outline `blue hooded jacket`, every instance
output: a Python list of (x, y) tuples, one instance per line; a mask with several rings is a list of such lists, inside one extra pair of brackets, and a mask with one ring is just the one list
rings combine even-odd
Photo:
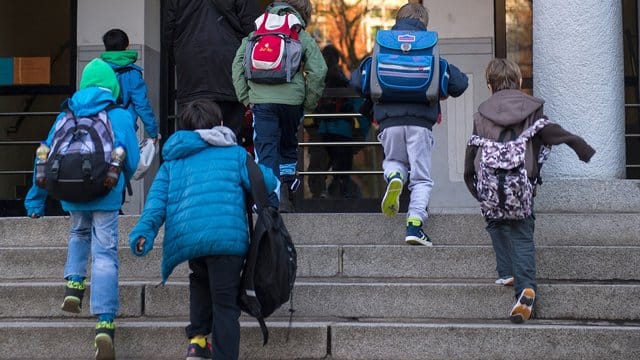
[(125, 50), (123, 51), (107, 51), (101, 54), (101, 58), (108, 64), (109, 64), (116, 74), (120, 87), (122, 104), (131, 115), (133, 122), (134, 129), (137, 129), (137, 120), (139, 116), (144, 126), (144, 129), (151, 138), (156, 138), (158, 135), (158, 126), (154, 113), (147, 95), (147, 87), (142, 75), (143, 69), (135, 64), (139, 54), (133, 50)]
[[(439, 102), (425, 103), (403, 103), (397, 102), (391, 103), (387, 102), (385, 103), (377, 103), (373, 105), (374, 118), (379, 123), (381, 131), (388, 127), (395, 126), (405, 126), (410, 125), (431, 128), (437, 121), (441, 111)], [(454, 65), (449, 62), (449, 79), (448, 92), (450, 96), (457, 97), (463, 94), (468, 85), (468, 77)], [(400, 19), (392, 28), (392, 30), (425, 31), (427, 30), (426, 26), (419, 20), (415, 19)]]
[[(128, 112), (121, 108), (114, 108), (106, 112), (111, 123), (114, 134), (114, 146), (120, 146), (124, 147), (126, 154), (122, 172), (117, 184), (111, 191), (104, 196), (88, 202), (76, 203), (61, 201), (62, 208), (66, 211), (116, 211), (120, 209), (122, 204), (122, 195), (125, 184), (125, 178), (130, 179), (136, 169), (139, 159), (139, 147), (137, 138), (134, 130), (131, 126), (131, 118)], [(109, 106), (115, 104), (115, 99), (110, 91), (96, 87), (90, 87), (76, 91), (68, 103), (69, 108), (78, 117), (95, 115)], [(28, 217), (34, 214), (40, 216), (44, 215), (45, 202), (47, 194), (46, 190), (35, 185), (35, 170), (34, 172), (33, 185), (26, 196), (25, 205)], [(50, 130), (47, 139), (43, 142), (51, 147), (52, 141), (57, 121), (64, 117), (65, 112), (61, 112), (58, 116)]]
[[(246, 213), (245, 194), (252, 192), (246, 164), (248, 154), (245, 149), (237, 145), (233, 131), (221, 125), (212, 129), (189, 131), (177, 131), (167, 141), (162, 151), (164, 161), (159, 170), (149, 191), (142, 215), (128, 237), (134, 255), (143, 256), (151, 250), (160, 227), (164, 224), (165, 233), (163, 242), (162, 265), (161, 269), (163, 284), (177, 265), (185, 261), (203, 256), (222, 255), (245, 256), (249, 245), (248, 225)], [(267, 192), (274, 191), (277, 180), (271, 171), (261, 165)], [(142, 254), (134, 251), (140, 237), (146, 239)]]

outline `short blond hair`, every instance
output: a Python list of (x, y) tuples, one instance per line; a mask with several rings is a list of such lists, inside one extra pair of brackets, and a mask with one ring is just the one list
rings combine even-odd
[(403, 19), (416, 19), (422, 22), (426, 26), (424, 27), (428, 26), (429, 18), (428, 10), (420, 3), (407, 3), (400, 8), (396, 16), (396, 22)]
[(298, 12), (299, 12), (306, 24), (310, 21), (313, 8), (310, 0), (285, 0), (281, 2), (283, 2), (290, 5), (292, 7)]
[(485, 74), (487, 84), (491, 87), (491, 91), (494, 92), (507, 89), (514, 89), (519, 90), (521, 87), (521, 80), (522, 78), (521, 71), (517, 63), (511, 60), (504, 58), (494, 58), (488, 63)]

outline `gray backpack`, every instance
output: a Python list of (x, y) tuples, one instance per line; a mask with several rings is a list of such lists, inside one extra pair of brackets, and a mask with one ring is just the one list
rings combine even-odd
[[(477, 178), (476, 190), (480, 202), (482, 215), (490, 219), (523, 219), (531, 215), (533, 210), (533, 204), (532, 200), (535, 186), (529, 179), (525, 164), (525, 157), (528, 141), (545, 126), (551, 122), (547, 119), (539, 119), (530, 127), (523, 131), (521, 135), (516, 138), (514, 133), (511, 140), (503, 141), (507, 133), (511, 129), (507, 129), (502, 132), (500, 138), (496, 141), (474, 135), (468, 140), (468, 145), (479, 147), (481, 152), (480, 169), (476, 174)], [(543, 146), (538, 158), (539, 165), (545, 161), (550, 149), (548, 146)]]

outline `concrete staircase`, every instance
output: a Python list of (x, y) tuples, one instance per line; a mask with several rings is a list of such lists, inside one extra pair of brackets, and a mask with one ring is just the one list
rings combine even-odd
[[(521, 359), (536, 358), (559, 359), (639, 359), (640, 351), (640, 208), (633, 212), (627, 210), (582, 214), (550, 210), (537, 216), (536, 233), (539, 288), (535, 318), (523, 325), (512, 325), (507, 318), (513, 299), (513, 288), (493, 285), (495, 261), (482, 217), (474, 213), (433, 213), (426, 228), (436, 245), (432, 248), (404, 246), (403, 241), (404, 224), (402, 215), (390, 220), (379, 214), (286, 214), (284, 218), (297, 246), (299, 269), (292, 307), (296, 310), (290, 330), (285, 308), (268, 321), (271, 335), (269, 344), (262, 348), (259, 328), (251, 318), (242, 318), (241, 359)], [(79, 316), (68, 316), (59, 309), (63, 292), (62, 271), (65, 260), (68, 218), (47, 217), (39, 219), (0, 218), (0, 359), (91, 359), (94, 321), (86, 309)], [(181, 265), (165, 287), (158, 286), (162, 237), (156, 240), (156, 248), (144, 259), (132, 257), (125, 239), (138, 217), (122, 216), (120, 226), (121, 314), (117, 321), (116, 347), (120, 359), (182, 359), (186, 348), (184, 330), (188, 317), (188, 267)]]

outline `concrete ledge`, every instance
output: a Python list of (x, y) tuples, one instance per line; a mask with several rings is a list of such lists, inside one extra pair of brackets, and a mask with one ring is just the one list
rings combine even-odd
[(349, 324), (334, 324), (331, 329), (332, 359), (343, 359), (383, 360), (392, 359), (461, 359), (570, 359), (592, 360), (611, 359), (640, 359), (640, 327), (596, 326), (574, 326), (532, 325), (517, 326), (509, 325), (485, 325), (411, 324)]
[[(425, 278), (433, 279), (442, 278), (478, 278), (483, 279), (497, 277), (494, 251), (490, 246), (477, 247), (453, 246), (416, 247), (406, 246), (343, 246), (342, 275), (346, 277)], [(536, 248), (537, 274), (538, 279), (577, 280), (640, 280), (640, 247), (545, 247), (541, 246)]]
[[(298, 255), (298, 277), (330, 278), (347, 277), (373, 278), (474, 279), (490, 279), (496, 276), (495, 267), (495, 254), (490, 246), (435, 246), (431, 248), (402, 245), (322, 246), (302, 245), (297, 247)], [(537, 246), (538, 279), (569, 280), (640, 280), (640, 246), (629, 247), (582, 246), (562, 247)], [(0, 272), (3, 280), (60, 280), (66, 257), (66, 248), (5, 248), (0, 251)], [(120, 281), (142, 280), (160, 283), (160, 251), (153, 250), (147, 257), (139, 258), (132, 255), (126, 247), (120, 250)], [(170, 277), (172, 281), (186, 281), (189, 272), (187, 262), (178, 266)]]
[(538, 189), (535, 206), (537, 212), (556, 212), (591, 213), (604, 212), (637, 213), (640, 208), (640, 180), (620, 180), (616, 179), (604, 180), (583, 179), (579, 180), (551, 180), (546, 180)]
[[(94, 357), (93, 343), (95, 322), (91, 321), (79, 322), (73, 321), (63, 322), (38, 322), (0, 323), (0, 359), (43, 359), (62, 358), (63, 354), (65, 359), (89, 359)], [(289, 342), (287, 342), (288, 323), (268, 323), (270, 338), (267, 346), (262, 347), (262, 335), (256, 323), (250, 322), (241, 322), (241, 336), (240, 359), (321, 359), (327, 356), (328, 323), (294, 323), (290, 332)], [(184, 330), (187, 322), (169, 322), (155, 321), (133, 322), (116, 320), (116, 354), (118, 359), (143, 360), (154, 359), (163, 360), (184, 358), (188, 344)], [(25, 339), (39, 339), (28, 346), (25, 346)]]
[[(351, 214), (283, 214), (284, 220), (296, 245), (333, 245), (402, 244), (404, 240), (405, 216), (401, 214), (393, 218), (388, 218), (380, 214)], [(537, 213), (535, 236), (539, 244), (550, 245), (637, 245), (640, 232), (640, 204), (630, 213), (599, 212), (574, 214), (566, 213)], [(46, 217), (38, 219), (18, 218), (0, 218), (0, 247), (32, 247), (67, 246), (69, 219), (62, 217)], [(425, 231), (440, 245), (490, 245), (490, 240), (485, 228), (486, 224), (478, 210), (471, 213), (449, 213), (433, 212), (425, 226)], [(137, 216), (120, 216), (120, 246), (128, 248), (128, 234), (138, 220)], [(155, 243), (156, 249), (160, 249), (163, 238), (162, 229)]]
[[(90, 316), (90, 286), (86, 290), (82, 305), (82, 313), (77, 315), (61, 311), (65, 284), (61, 281), (56, 283), (0, 283), (0, 318), (73, 318)], [(144, 286), (140, 284), (121, 284), (119, 288), (120, 294), (120, 316), (131, 317), (137, 317), (143, 314), (142, 306)]]
[[(322, 318), (389, 318), (480, 319), (506, 319), (514, 301), (513, 288), (496, 286), (491, 284), (447, 283), (366, 283), (352, 282), (330, 283), (298, 282), (294, 291), (294, 301), (295, 317)], [(587, 320), (598, 319), (634, 321), (640, 321), (640, 308), (630, 306), (640, 295), (640, 285), (562, 285), (540, 284), (536, 304), (536, 319), (574, 319)], [(174, 283), (162, 288), (148, 286), (145, 290), (145, 315), (153, 317), (188, 316), (188, 283)], [(284, 304), (273, 316), (287, 316), (288, 305)]]
[[(66, 261), (67, 249), (62, 247), (54, 248), (8, 248), (0, 249), (0, 278), (6, 280), (43, 280), (47, 279), (58, 280), (62, 278), (62, 272)], [(331, 277), (338, 276), (340, 272), (341, 250), (339, 246), (296, 246), (298, 257), (298, 277)], [(119, 270), (120, 280), (140, 280), (161, 281), (161, 249), (155, 249), (146, 256), (142, 258), (132, 255), (128, 248), (119, 248)], [(189, 273), (188, 264), (185, 262), (176, 267), (170, 279), (186, 279)]]

